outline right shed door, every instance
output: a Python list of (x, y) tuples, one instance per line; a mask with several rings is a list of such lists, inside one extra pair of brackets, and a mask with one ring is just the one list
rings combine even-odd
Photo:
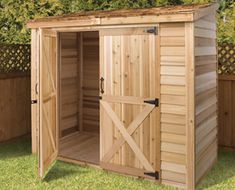
[(158, 42), (157, 27), (153, 27), (114, 29), (106, 29), (100, 31), (100, 164), (102, 168), (126, 174), (159, 180), (160, 162), (160, 112), (159, 108), (160, 84), (159, 77), (160, 79), (159, 67), (157, 63)]

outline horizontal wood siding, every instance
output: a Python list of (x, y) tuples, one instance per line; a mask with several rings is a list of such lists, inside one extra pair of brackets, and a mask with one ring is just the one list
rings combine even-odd
[(216, 160), (217, 156), (217, 71), (216, 42), (216, 27), (214, 15), (210, 15), (205, 17), (204, 17), (195, 22), (195, 91), (196, 95), (195, 99), (196, 125), (196, 182), (197, 184), (200, 180), (212, 166)]
[(62, 136), (66, 135), (79, 130), (99, 133), (99, 36), (98, 32), (84, 32), (82, 33), (61, 33), (61, 132)]
[(85, 131), (98, 133), (99, 131), (99, 33), (97, 32), (84, 32), (83, 35), (83, 77), (82, 82), (83, 102), (82, 107), (83, 111), (82, 115), (83, 121), (83, 130)]
[[(17, 76), (19, 77), (13, 75), (8, 78), (8, 77), (1, 78), (0, 74), (0, 87), (1, 91), (0, 96), (0, 111), (1, 109), (0, 118), (0, 142), (1, 142), (24, 135), (28, 134), (30, 133), (31, 119), (31, 113), (30, 81), (30, 77), (28, 73), (27, 75)], [(35, 138), (36, 134), (34, 137)]]
[(60, 93), (61, 97), (60, 102), (61, 100), (60, 116), (61, 114), (60, 132), (61, 136), (64, 136), (78, 130), (78, 44), (77, 33), (61, 33), (60, 37), (61, 39), (61, 71), (60, 78), (61, 76)]
[(185, 76), (186, 78), (185, 55), (185, 27), (184, 23), (169, 24), (160, 24), (160, 32), (160, 68), (161, 96), (160, 101), (161, 99), (161, 161), (162, 183), (185, 188), (186, 180), (186, 96), (185, 98), (186, 90), (186, 83)]
[(219, 98), (219, 127), (219, 145), (224, 148), (229, 149), (235, 150), (235, 98), (234, 100), (235, 94), (235, 76), (233, 75), (224, 75), (226, 76), (221, 75), (220, 77), (219, 75)]

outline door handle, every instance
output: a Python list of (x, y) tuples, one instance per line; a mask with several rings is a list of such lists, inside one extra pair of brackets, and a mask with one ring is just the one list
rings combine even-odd
[(35, 86), (35, 93), (38, 94), (38, 83), (36, 83)]
[(104, 92), (104, 78), (102, 76), (100, 79), (100, 91), (102, 95)]

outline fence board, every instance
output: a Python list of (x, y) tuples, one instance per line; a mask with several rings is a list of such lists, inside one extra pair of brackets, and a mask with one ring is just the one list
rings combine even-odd
[(1, 90), (0, 97), (0, 142), (6, 141), (29, 133), (30, 131), (30, 126), (31, 120), (30, 109), (31, 105), (30, 100), (30, 77), (27, 73), (26, 75), (16, 76), (10, 75), (8, 78), (5, 74), (4, 78), (0, 78), (0, 92)]
[(219, 99), (219, 144), (222, 147), (224, 147), (235, 150), (235, 75), (220, 75), (219, 78), (219, 87), (218, 91)]

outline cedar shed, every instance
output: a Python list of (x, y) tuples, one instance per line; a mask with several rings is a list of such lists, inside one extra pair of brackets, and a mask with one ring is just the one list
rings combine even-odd
[(39, 156), (39, 176), (43, 177), (50, 166), (56, 159), (95, 167), (124, 174), (153, 180), (160, 183), (183, 188), (193, 190), (207, 172), (217, 160), (217, 72), (216, 39), (216, 21), (215, 16), (218, 4), (204, 4), (144, 9), (133, 9), (109, 11), (94, 11), (37, 19), (29, 22), (28, 27), (32, 29), (32, 148)]

